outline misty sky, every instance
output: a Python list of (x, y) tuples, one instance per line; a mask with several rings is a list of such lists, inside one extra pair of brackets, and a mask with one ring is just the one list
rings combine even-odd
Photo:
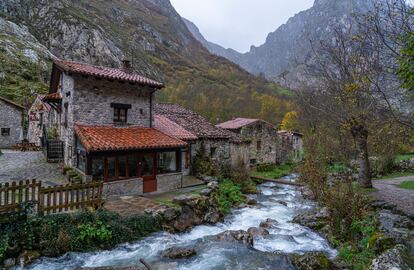
[(295, 14), (303, 10), (310, 8), (313, 4), (314, 0), (171, 0), (171, 2), (179, 14), (195, 23), (198, 27), (205, 38), (226, 48), (232, 48), (241, 52), (247, 52), (251, 45), (260, 45), (264, 43), (268, 33), (273, 32), (279, 26), (287, 22), (287, 20)]

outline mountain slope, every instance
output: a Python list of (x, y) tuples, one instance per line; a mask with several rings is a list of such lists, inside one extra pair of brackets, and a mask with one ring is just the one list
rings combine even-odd
[[(251, 75), (226, 59), (212, 55), (194, 38), (168, 0), (115, 0), (111, 1), (99, 0), (64, 0), (60, 1), (44, 0), (0, 0), (0, 17), (23, 28), (27, 27), (27, 31), (42, 45), (54, 55), (59, 57), (101, 65), (118, 66), (124, 58), (132, 59), (134, 67), (142, 74), (165, 82), (167, 87), (158, 94), (159, 101), (175, 102), (195, 110), (213, 121), (221, 121), (237, 116), (261, 117), (275, 123), (279, 122), (286, 111), (291, 109), (292, 104), (277, 85)], [(2, 38), (8, 42), (14, 37)], [(21, 98), (12, 96), (15, 100)]]
[(246, 70), (253, 74), (263, 74), (269, 79), (282, 82), (281, 77), (293, 81), (300, 77), (300, 65), (307, 62), (312, 56), (312, 41), (315, 45), (319, 41), (328, 39), (333, 36), (333, 31), (338, 28), (345, 28), (350, 26), (354, 20), (354, 14), (365, 13), (372, 8), (372, 0), (315, 0), (313, 7), (305, 11), (300, 12), (293, 17), (289, 19), (287, 23), (281, 26), (275, 31), (269, 34), (264, 44), (258, 47), (252, 46), (249, 52), (242, 54), (223, 48), (212, 48), (199, 39), (212, 53), (223, 56), (244, 68)]

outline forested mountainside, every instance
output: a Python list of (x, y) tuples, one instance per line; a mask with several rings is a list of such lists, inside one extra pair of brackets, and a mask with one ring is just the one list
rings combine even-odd
[(372, 9), (373, 3), (383, 0), (315, 0), (313, 7), (305, 11), (300, 12), (293, 17), (289, 19), (287, 23), (281, 26), (275, 31), (269, 34), (264, 44), (258, 47), (252, 46), (249, 52), (242, 54), (230, 49), (225, 49), (217, 45), (207, 41), (203, 38), (196, 27), (189, 27), (193, 34), (211, 53), (222, 56), (236, 63), (252, 74), (263, 74), (269, 79), (283, 83), (287, 80), (291, 83), (301, 77), (300, 70), (300, 65), (310, 60), (312, 56), (312, 43), (315, 44), (322, 40), (330, 40), (334, 35), (335, 29), (343, 29), (350, 26), (355, 19), (355, 15), (367, 12)]
[(47, 92), (51, 56), (100, 65), (118, 67), (123, 59), (132, 59), (134, 68), (142, 74), (164, 82), (167, 87), (160, 91), (157, 97), (159, 101), (179, 103), (202, 114), (214, 122), (225, 120), (238, 116), (251, 117), (260, 117), (274, 123), (279, 123), (285, 112), (291, 110), (293, 105), (289, 98), (289, 92), (272, 83), (250, 74), (228, 60), (211, 54), (194, 38), (183, 21), (168, 0), (115, 0), (111, 1), (99, 0), (0, 0), (0, 94), (19, 102), (27, 102), (33, 99), (34, 94)]

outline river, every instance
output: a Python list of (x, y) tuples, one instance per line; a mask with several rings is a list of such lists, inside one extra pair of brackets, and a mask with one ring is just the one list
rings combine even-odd
[[(223, 269), (279, 269), (283, 270), (294, 269), (289, 260), (287, 254), (292, 253), (303, 253), (311, 251), (323, 251), (330, 257), (336, 256), (337, 251), (330, 247), (327, 241), (314, 231), (300, 225), (292, 223), (292, 219), (298, 212), (314, 207), (313, 203), (302, 198), (296, 187), (271, 183), (265, 183), (259, 186), (260, 194), (249, 196), (259, 202), (255, 206), (232, 210), (231, 214), (227, 216), (224, 222), (214, 225), (205, 225), (197, 226), (188, 233), (174, 234), (162, 232), (151, 235), (137, 242), (121, 245), (112, 250), (89, 253), (70, 253), (58, 258), (42, 258), (29, 268), (39, 270), (70, 270), (84, 267), (141, 265), (138, 259), (143, 258), (155, 269), (161, 270), (166, 269), (194, 270)], [(251, 227), (258, 227), (260, 223), (269, 218), (276, 220), (276, 224), (269, 229), (270, 235), (263, 237), (254, 237), (254, 248), (249, 248), (242, 244), (228, 243), (216, 240), (213, 236), (228, 230), (246, 230)], [(169, 247), (190, 247), (196, 249), (197, 255), (188, 259), (169, 260), (160, 254)], [(287, 206), (280, 203), (278, 201), (286, 202)]]

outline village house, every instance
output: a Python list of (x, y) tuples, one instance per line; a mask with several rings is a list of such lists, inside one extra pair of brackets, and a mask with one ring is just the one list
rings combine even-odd
[(23, 124), (22, 126), (23, 113), (25, 109), (24, 107), (3, 97), (0, 97), (0, 148), (9, 148), (13, 146), (19, 142), (23, 140)]
[(207, 155), (211, 157), (212, 161), (219, 166), (226, 165), (233, 167), (243, 164), (248, 165), (249, 159), (248, 142), (238, 135), (221, 128), (217, 127), (198, 114), (190, 110), (176, 104), (162, 103), (155, 104), (155, 124), (157, 128), (173, 136), (176, 136), (189, 144), (183, 154), (183, 163), (185, 167), (183, 169), (185, 174), (191, 174), (191, 162), (199, 150), (203, 146)]
[(187, 145), (184, 141), (164, 133), (154, 128), (154, 93), (163, 88), (163, 84), (139, 75), (132, 71), (129, 61), (124, 61), (124, 66), (119, 69), (103, 67), (57, 59), (53, 62), (50, 93), (43, 98), (59, 115), (60, 120), (56, 122), (58, 137), (62, 144), (64, 165), (76, 168), (85, 180), (104, 180), (104, 195), (135, 194), (151, 192), (161, 192), (179, 188), (182, 180), (181, 152)]
[(58, 121), (60, 120), (59, 116), (55, 110), (47, 103), (43, 101), (44, 96), (38, 95), (30, 108), (29, 107), (28, 114), (29, 124), (28, 129), (27, 138), (30, 143), (34, 143), (37, 146), (42, 146), (42, 137), (44, 132), (47, 133), (43, 129), (49, 130), (50, 134), (51, 129), (58, 126)]
[(279, 162), (278, 157), (278, 137), (276, 128), (271, 124), (263, 120), (259, 119), (237, 118), (217, 125), (217, 127), (225, 129), (241, 136), (250, 141), (249, 149), (250, 161), (251, 165), (266, 163), (272, 163), (274, 164)]
[(294, 161), (299, 161), (302, 159), (303, 151), (303, 136), (301, 133), (292, 131), (280, 130), (282, 131), (278, 131), (279, 141), (279, 158), (281, 162)]

